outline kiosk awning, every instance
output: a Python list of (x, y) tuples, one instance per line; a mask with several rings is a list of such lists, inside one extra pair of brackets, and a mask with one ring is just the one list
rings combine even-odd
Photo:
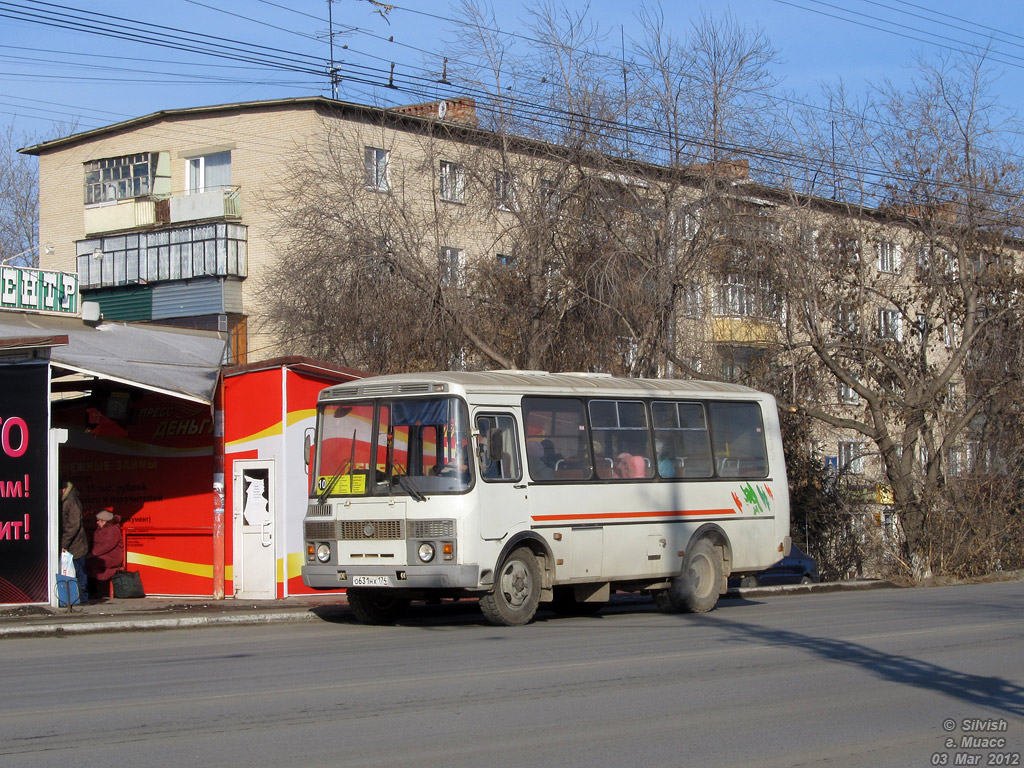
[(82, 376), (112, 381), (206, 404), (213, 403), (221, 365), (225, 358), (227, 343), (226, 334), (163, 326), (109, 322), (89, 324), (78, 318), (16, 312), (0, 312), (0, 350), (5, 340), (67, 336), (66, 345), (48, 345), (51, 365)]

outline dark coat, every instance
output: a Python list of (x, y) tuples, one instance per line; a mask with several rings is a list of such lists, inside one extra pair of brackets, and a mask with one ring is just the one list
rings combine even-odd
[(89, 575), (98, 580), (108, 580), (123, 566), (124, 556), (124, 548), (122, 531), (119, 525), (115, 523), (109, 523), (102, 527), (98, 527), (94, 533), (92, 549), (87, 560), (87, 568)]
[(82, 524), (82, 507), (77, 489), (72, 486), (63, 493), (63, 499), (61, 511), (61, 548), (69, 551), (76, 560), (85, 557), (89, 550), (88, 540)]

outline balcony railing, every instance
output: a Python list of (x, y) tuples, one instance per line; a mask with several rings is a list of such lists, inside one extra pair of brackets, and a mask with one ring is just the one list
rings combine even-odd
[(241, 215), (240, 189), (236, 186), (218, 188), (205, 192), (171, 196), (170, 202), (170, 223), (176, 223), (213, 219), (238, 219)]
[(170, 223), (211, 220), (238, 220), (241, 216), (240, 188), (236, 186), (227, 186), (201, 193), (173, 195), (169, 197), (154, 195), (86, 206), (84, 210), (84, 228), (87, 235), (97, 235), (135, 229), (147, 228)]
[(76, 245), (79, 280), (83, 289), (183, 280), (206, 276), (245, 277), (247, 272), (247, 230), (244, 225), (221, 221), (162, 228), (153, 231), (118, 234), (78, 241)]

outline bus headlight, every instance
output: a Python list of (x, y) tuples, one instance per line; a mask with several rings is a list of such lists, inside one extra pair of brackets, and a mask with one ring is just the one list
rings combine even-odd
[(435, 556), (435, 548), (433, 544), (425, 541), (424, 543), (420, 544), (417, 551), (417, 554), (421, 562), (427, 563), (431, 562)]
[(330, 560), (331, 552), (330, 545), (326, 543), (319, 543), (316, 548), (316, 557), (321, 563), (325, 563)]

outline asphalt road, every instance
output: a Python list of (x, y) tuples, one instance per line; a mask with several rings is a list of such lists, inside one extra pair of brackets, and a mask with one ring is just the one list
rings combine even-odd
[[(41, 766), (343, 766), (429, 767), (614, 766), (856, 766), (1021, 765), (1024, 743), (1024, 581), (940, 588), (811, 594), (721, 602), (717, 611), (701, 616), (660, 615), (648, 602), (625, 602), (593, 618), (558, 618), (546, 613), (526, 628), (485, 626), (475, 606), (420, 607), (399, 627), (365, 627), (347, 621), (8, 640), (0, 642), (0, 766)], [(963, 739), (996, 739), (984, 748)]]

